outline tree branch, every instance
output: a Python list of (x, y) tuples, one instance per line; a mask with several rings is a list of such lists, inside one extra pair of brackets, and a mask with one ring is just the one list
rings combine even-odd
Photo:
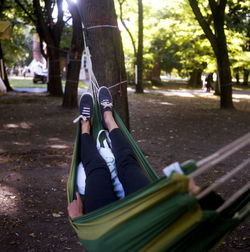
[(209, 0), (209, 4), (212, 12), (215, 13), (216, 10), (218, 5), (217, 4), (215, 1), (216, 0)]
[[(189, 0), (190, 5), (196, 17), (196, 18), (200, 25), (210, 42), (215, 51), (217, 51), (216, 38), (208, 24), (202, 14), (198, 6), (198, 4), (197, 0)], [(208, 0), (210, 1), (214, 3), (216, 2), (213, 0)]]
[(137, 56), (137, 52), (134, 39), (131, 32), (130, 31), (126, 25), (126, 24), (123, 19), (123, 11), (122, 6), (125, 1), (126, 0), (118, 0), (120, 8), (120, 18), (121, 22), (128, 33), (132, 43), (134, 51), (134, 55), (135, 57)]
[(15, 0), (16, 4), (20, 6), (19, 7), (26, 13), (24, 14), (27, 14), (30, 19), (33, 23), (34, 24), (36, 24), (36, 21), (33, 17), (26, 9), (23, 5), (19, 0)]
[(224, 25), (225, 15), (225, 9), (227, 1), (228, 0), (221, 0), (217, 2), (214, 1), (216, 0), (209, 0), (210, 9), (212, 10), (213, 19), (214, 21), (215, 31), (215, 35), (216, 37), (219, 36), (221, 31), (218, 30), (218, 26), (219, 27), (223, 29)]
[(36, 26), (37, 30), (37, 31), (40, 37), (43, 40), (48, 44), (46, 45), (53, 45), (54, 43), (49, 34), (49, 31), (44, 19), (41, 8), (39, 0), (33, 0), (33, 4), (38, 21)]
[(54, 9), (54, 5), (52, 9), (51, 7), (52, 5), (51, 0), (47, 0), (43, 2), (45, 2), (45, 8), (47, 12), (48, 23), (51, 24), (53, 23), (52, 13)]
[(68, 23), (69, 20), (73, 18), (72, 17), (71, 15), (70, 18), (69, 16), (65, 22), (66, 23)]
[(227, 0), (220, 0), (219, 3), (219, 7), (218, 5), (219, 9), (219, 14), (221, 18), (222, 16), (224, 21), (225, 12), (226, 4), (227, 4)]
[(222, 10), (223, 9), (224, 12), (227, 2), (227, 0), (220, 0), (219, 2), (219, 6)]
[(56, 32), (57, 40), (60, 41), (61, 34), (64, 26), (65, 24), (65, 22), (63, 20), (64, 12), (62, 6), (63, 0), (57, 0), (57, 4), (58, 12), (57, 21), (54, 28), (56, 29)]
[(61, 0), (57, 0), (58, 15), (58, 21), (60, 24), (63, 20), (63, 18), (64, 12), (62, 7), (63, 1)]

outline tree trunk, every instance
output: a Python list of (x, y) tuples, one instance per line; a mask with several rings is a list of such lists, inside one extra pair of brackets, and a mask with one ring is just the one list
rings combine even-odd
[(234, 107), (233, 105), (232, 98), (232, 81), (230, 68), (230, 64), (228, 54), (226, 38), (224, 28), (224, 17), (225, 13), (218, 7), (214, 10), (214, 24), (216, 39), (216, 44), (215, 53), (217, 60), (218, 76), (219, 74), (218, 82), (220, 89), (220, 106), (221, 108), (230, 109)]
[(248, 69), (244, 69), (243, 74), (243, 85), (247, 86), (248, 84), (249, 70)]
[(220, 96), (220, 89), (218, 79), (217, 79), (215, 83), (215, 90), (214, 95), (219, 96)]
[(53, 49), (55, 50), (48, 49), (48, 59), (49, 63), (48, 82), (48, 92), (53, 96), (63, 96), (61, 79), (60, 62), (60, 58), (59, 51), (58, 49)]
[[(81, 10), (84, 10), (84, 21), (87, 32), (86, 40), (92, 57), (93, 71), (100, 86), (108, 86), (108, 87), (126, 80), (126, 77), (123, 51), (120, 33), (117, 24), (117, 17), (115, 11), (113, 0), (85, 0), (80, 2), (82, 5)], [(121, 84), (110, 89), (113, 99), (114, 107), (118, 112), (127, 127), (129, 127), (128, 100), (127, 99), (127, 84)]]
[(235, 75), (236, 81), (236, 83), (239, 85), (240, 84), (239, 71), (238, 69)]
[[(4, 57), (2, 49), (1, 42), (0, 43), (0, 65), (1, 63), (0, 68), (0, 71), (1, 69), (0, 75), (6, 87), (7, 92), (9, 91), (13, 91), (12, 87), (11, 87), (9, 82), (8, 77), (6, 70), (4, 59)], [(1, 60), (2, 61), (2, 65), (1, 62)], [(3, 77), (2, 75), (3, 72)]]
[(143, 93), (143, 7), (142, 0), (138, 0), (138, 41), (137, 60), (137, 67), (138, 75), (137, 73), (138, 81), (136, 87), (136, 93)]
[(220, 90), (220, 107), (223, 108), (227, 109), (234, 108), (232, 100), (232, 92), (231, 75), (230, 70), (229, 61), (227, 57), (224, 57), (227, 55), (222, 55), (219, 57), (217, 57), (218, 71), (219, 76), (218, 77), (218, 83)]
[(83, 38), (81, 18), (77, 9), (79, 7), (75, 4), (73, 4), (68, 1), (67, 1), (73, 20), (73, 31), (71, 45), (71, 49), (69, 57), (69, 62), (67, 66), (67, 73), (65, 90), (63, 102), (63, 106), (73, 108), (78, 106), (77, 102), (78, 86), (79, 76), (81, 65), (82, 51), (83, 53), (84, 43)]
[(202, 88), (202, 79), (201, 81), (202, 70), (200, 69), (194, 69), (191, 74), (190, 77), (189, 81), (188, 82), (188, 86), (195, 88)]
[(232, 95), (231, 74), (230, 69), (230, 65), (228, 55), (226, 38), (224, 29), (225, 9), (227, 0), (223, 0), (219, 1), (211, 0), (209, 1), (210, 9), (211, 9), (214, 23), (214, 34), (208, 23), (202, 14), (198, 6), (197, 0), (189, 0), (190, 5), (198, 21), (206, 36), (210, 42), (215, 54), (217, 61), (218, 82), (220, 89), (220, 93), (221, 97), (220, 104), (221, 108), (225, 108), (229, 109), (233, 108)]
[(71, 52), (69, 58), (69, 62), (67, 66), (67, 70), (66, 83), (64, 96), (63, 101), (63, 107), (73, 108), (78, 106), (77, 100), (78, 94), (78, 88), (79, 76), (81, 64), (81, 54), (80, 55), (76, 52)]
[(154, 85), (158, 86), (162, 85), (160, 75), (161, 71), (161, 67), (160, 62), (155, 62), (154, 66), (152, 70), (152, 74), (151, 79), (152, 85)]
[(35, 15), (37, 19), (37, 24), (36, 28), (39, 35), (41, 41), (45, 41), (47, 45), (48, 57), (49, 62), (48, 83), (48, 92), (53, 96), (62, 96), (63, 92), (62, 91), (61, 75), (60, 68), (60, 44), (61, 36), (63, 29), (64, 25), (63, 16), (64, 13), (62, 8), (63, 2), (62, 0), (57, 0), (57, 6), (58, 14), (56, 23), (53, 21), (52, 12), (51, 10), (53, 5), (53, 1), (44, 1), (43, 12), (39, 0), (33, 0), (33, 4)]

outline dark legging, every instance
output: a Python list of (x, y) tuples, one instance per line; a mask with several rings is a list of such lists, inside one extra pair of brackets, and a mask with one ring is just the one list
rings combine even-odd
[[(104, 160), (100, 155), (92, 138), (89, 134), (86, 133), (81, 135), (81, 160), (85, 169), (86, 177), (86, 182), (84, 206), (84, 212), (87, 213), (102, 207), (115, 201), (118, 199), (114, 192), (109, 169)], [(116, 166), (119, 179), (123, 186), (124, 190), (126, 196), (149, 184), (149, 180), (142, 171), (138, 164), (133, 152), (119, 128), (112, 130), (109, 135), (112, 143), (112, 150), (116, 160)]]

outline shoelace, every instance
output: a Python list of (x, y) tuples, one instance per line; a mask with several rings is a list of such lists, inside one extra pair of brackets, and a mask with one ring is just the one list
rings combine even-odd
[(90, 108), (88, 107), (83, 107), (81, 115), (79, 115), (76, 119), (75, 118), (73, 122), (76, 123), (81, 119), (85, 121), (89, 120), (90, 118)]
[(106, 107), (112, 108), (113, 105), (111, 101), (110, 103), (109, 100), (103, 100), (100, 104), (105, 108), (103, 109), (108, 108)]

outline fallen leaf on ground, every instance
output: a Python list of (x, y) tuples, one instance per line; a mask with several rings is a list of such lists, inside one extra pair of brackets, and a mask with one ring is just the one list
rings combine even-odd
[(52, 213), (52, 216), (56, 218), (61, 217), (61, 214), (57, 213)]

